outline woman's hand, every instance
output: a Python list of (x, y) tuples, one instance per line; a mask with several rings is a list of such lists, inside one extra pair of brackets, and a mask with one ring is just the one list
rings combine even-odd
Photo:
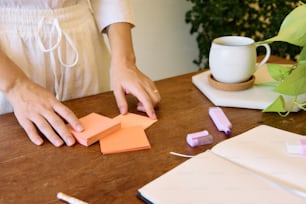
[(153, 119), (157, 119), (156, 118), (154, 107), (156, 107), (160, 100), (160, 95), (156, 87), (153, 82), (136, 67), (136, 60), (133, 47), (131, 32), (132, 25), (128, 23), (114, 23), (107, 28), (107, 32), (110, 44), (112, 57), (111, 66), (111, 72), (112, 88), (121, 114), (127, 113), (128, 107), (125, 95), (130, 94), (134, 95), (139, 101), (137, 108), (140, 111), (146, 112), (149, 117)]
[(37, 145), (42, 145), (43, 140), (40, 134), (41, 133), (55, 146), (59, 147), (65, 142), (67, 146), (71, 146), (76, 142), (73, 136), (66, 126), (65, 121), (73, 127), (77, 131), (82, 131), (83, 128), (79, 120), (71, 110), (57, 100), (50, 92), (29, 80), (29, 79), (24, 78), (16, 82), (14, 86), (5, 94), (13, 107), (15, 115), (18, 121), (25, 131), (32, 142)]
[(111, 70), (112, 82), (112, 89), (113, 89), (117, 104), (121, 114), (124, 114), (128, 112), (128, 105), (125, 96), (127, 94), (132, 94), (137, 98), (139, 102), (136, 108), (140, 111), (146, 112), (149, 117), (156, 120), (156, 116), (154, 108), (160, 102), (161, 98), (159, 93), (154, 83), (145, 75), (140, 71), (139, 71), (135, 65), (122, 65), (114, 63)]

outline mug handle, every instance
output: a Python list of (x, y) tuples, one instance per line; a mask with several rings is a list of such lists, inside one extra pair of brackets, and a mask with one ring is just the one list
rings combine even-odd
[(270, 58), (271, 50), (269, 45), (267, 44), (258, 44), (260, 45), (256, 45), (256, 48), (260, 46), (261, 46), (265, 47), (266, 51), (266, 52), (265, 56), (262, 60), (256, 67), (258, 69), (262, 67), (268, 60)]

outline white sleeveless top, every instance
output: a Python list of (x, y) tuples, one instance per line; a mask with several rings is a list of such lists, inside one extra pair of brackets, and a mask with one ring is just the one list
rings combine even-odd
[[(132, 24), (134, 22), (129, 0), (0, 0), (0, 49), (8, 55), (10, 59), (22, 69), (26, 75), (36, 83), (46, 88), (56, 96), (58, 100), (63, 101), (95, 94), (110, 90), (109, 68), (110, 64), (110, 57), (106, 46), (102, 37), (101, 31), (110, 24), (118, 22), (127, 22)], [(0, 91), (0, 114), (14, 111), (5, 97)]]
[(77, 0), (1, 0), (0, 3), (0, 7), (19, 8), (24, 8), (33, 9), (33, 8), (37, 9), (37, 8), (41, 9), (45, 9), (49, 8), (51, 9), (62, 8), (64, 7), (73, 5), (77, 3), (79, 1)]
[[(102, 30), (109, 25), (116, 22), (128, 22), (134, 25), (134, 18), (131, 6), (131, 0), (86, 0), (91, 2), (92, 6), (95, 11), (95, 16), (100, 30)], [(0, 7), (12, 8), (33, 9), (54, 9), (68, 7), (77, 4), (82, 0), (0, 0)]]

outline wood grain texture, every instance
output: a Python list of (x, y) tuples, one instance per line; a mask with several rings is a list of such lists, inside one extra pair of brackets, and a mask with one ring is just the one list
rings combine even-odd
[[(110, 155), (102, 155), (98, 143), (88, 147), (77, 144), (72, 147), (65, 146), (57, 148), (48, 142), (41, 146), (36, 146), (30, 142), (22, 128), (18, 124), (13, 114), (0, 115), (0, 204), (21, 203), (63, 203), (56, 198), (57, 192), (62, 192), (93, 204), (98, 203), (143, 203), (136, 196), (137, 189), (186, 160), (169, 154), (170, 151), (193, 155), (204, 151), (219, 142), (227, 138), (223, 132), (219, 132), (211, 121), (208, 115), (208, 108), (214, 105), (191, 83), (191, 78), (196, 72), (166, 79), (156, 82), (162, 96), (162, 100), (157, 110), (159, 121), (146, 130), (147, 135), (152, 147), (151, 149)], [(305, 120), (306, 116), (305, 112), (292, 113), (285, 119), (274, 113), (263, 113), (258, 110), (231, 108), (222, 108), (233, 125), (231, 137), (239, 134), (260, 124), (264, 124), (302, 134), (306, 134)], [(80, 117), (95, 112), (109, 117), (113, 117), (119, 114), (112, 91), (102, 94), (64, 102)], [(204, 129), (208, 130), (214, 137), (214, 144), (193, 148), (189, 147), (185, 140), (188, 133), (196, 132)], [(136, 111), (137, 100), (129, 95), (130, 112), (145, 115)]]

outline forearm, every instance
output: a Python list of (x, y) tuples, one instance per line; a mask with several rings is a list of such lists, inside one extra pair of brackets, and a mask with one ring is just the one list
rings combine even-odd
[[(134, 52), (132, 39), (131, 30), (132, 25), (128, 23), (117, 23), (110, 25), (107, 30), (107, 33), (109, 40), (112, 58), (112, 64), (118, 65), (118, 63), (128, 65), (135, 65), (136, 62), (136, 58)], [(120, 66), (112, 66), (115, 67), (122, 67)]]
[(29, 80), (28, 79), (21, 69), (13, 62), (1, 51), (0, 52), (0, 91), (4, 93), (4, 94), (8, 94), (15, 86), (25, 80)]

